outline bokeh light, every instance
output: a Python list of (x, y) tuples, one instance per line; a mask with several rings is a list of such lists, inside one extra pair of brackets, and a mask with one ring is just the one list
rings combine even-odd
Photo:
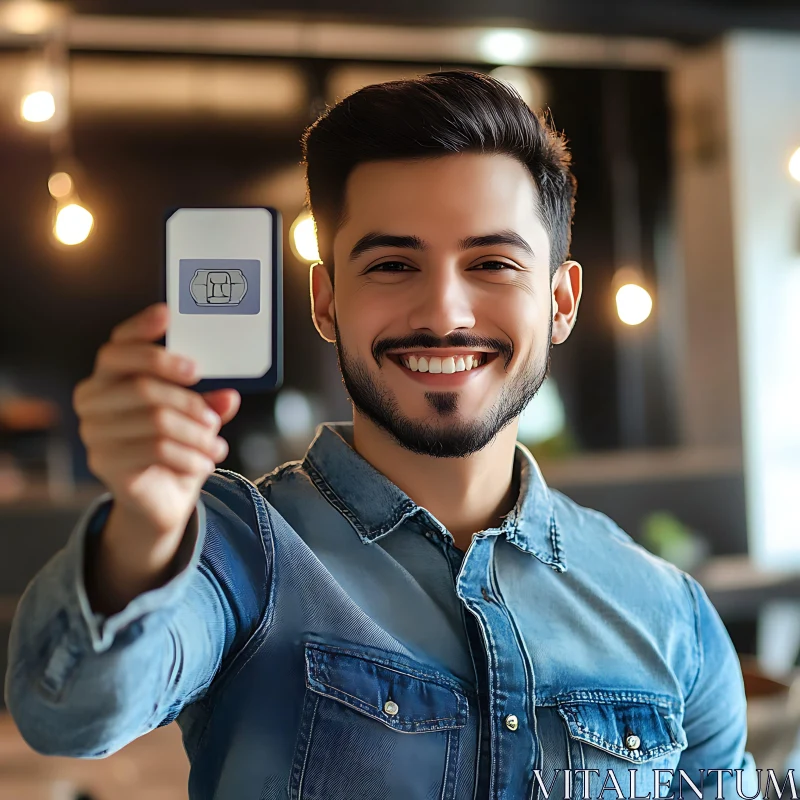
[(648, 291), (640, 285), (628, 283), (619, 288), (616, 295), (617, 312), (621, 321), (629, 325), (637, 325), (643, 323), (650, 315), (654, 304)]
[(274, 412), (275, 424), (281, 436), (291, 439), (307, 436), (312, 432), (314, 425), (314, 409), (308, 397), (301, 391), (290, 388), (285, 388), (279, 392), (275, 401)]
[(48, 181), (48, 189), (52, 197), (56, 199), (67, 197), (73, 191), (73, 181), (71, 177), (68, 173), (61, 171), (52, 174)]
[(479, 41), (478, 47), (481, 57), (488, 62), (498, 64), (520, 64), (528, 62), (534, 55), (536, 51), (536, 37), (533, 32), (522, 29), (496, 29), (485, 32)]
[(792, 178), (793, 178), (800, 183), (800, 147), (798, 147), (790, 158), (788, 166), (789, 172)]
[(51, 119), (55, 114), (56, 109), (54, 96), (51, 92), (43, 90), (30, 93), (24, 97), (21, 106), (21, 115), (24, 120), (33, 123), (41, 123)]
[(0, 7), (0, 23), (9, 30), (16, 34), (29, 35), (39, 34), (51, 28), (61, 16), (62, 9), (59, 4), (40, 0), (13, 0)]
[(549, 376), (543, 383), (535, 396), (529, 403), (520, 415), (518, 425), (518, 439), (529, 445), (535, 445), (559, 435), (563, 432), (566, 424), (566, 410), (557, 383), (553, 377)]
[(86, 240), (92, 229), (94, 221), (92, 215), (87, 209), (76, 203), (71, 203), (61, 208), (57, 213), (54, 230), (56, 238), (62, 243), (68, 245), (77, 245)]
[(320, 261), (320, 256), (313, 217), (308, 210), (303, 210), (292, 225), (290, 232), (290, 240), (295, 253), (300, 259), (310, 263)]

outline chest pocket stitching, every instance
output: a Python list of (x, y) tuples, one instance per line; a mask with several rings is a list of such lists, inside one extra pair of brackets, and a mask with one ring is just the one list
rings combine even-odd
[(571, 704), (579, 701), (588, 702), (598, 702), (619, 703), (623, 701), (629, 701), (635, 703), (645, 703), (659, 706), (672, 712), (682, 708), (681, 704), (668, 695), (647, 692), (633, 691), (579, 690), (556, 695), (549, 704), (544, 696), (538, 700), (540, 705), (552, 705)]
[[(662, 703), (637, 702), (633, 703), (620, 701), (605, 703), (558, 703), (558, 712), (567, 724), (567, 729), (572, 738), (589, 743), (633, 763), (642, 763), (678, 749), (683, 751), (687, 746), (685, 734), (677, 723), (674, 714), (666, 712)], [(648, 730), (645, 736), (655, 743), (646, 749), (639, 748), (638, 754), (621, 744), (618, 731), (625, 725), (621, 717), (623, 710), (640, 712), (645, 709), (644, 713), (639, 713), (640, 721), (648, 723)], [(591, 716), (592, 706), (601, 706), (612, 713), (615, 723), (613, 732), (607, 727), (605, 732), (602, 728), (602, 720), (598, 719), (595, 723), (596, 730), (590, 727), (586, 718)], [(655, 730), (650, 730), (655, 722)]]
[[(465, 696), (443, 676), (428, 674), (409, 668), (401, 668), (385, 659), (346, 649), (307, 643), (305, 648), (306, 664), (306, 686), (317, 694), (339, 701), (399, 732), (412, 733), (463, 728), (466, 723), (468, 708)], [(353, 687), (347, 684), (337, 686), (332, 685), (331, 666), (340, 665), (334, 677), (340, 677), (340, 684), (353, 678), (346, 669), (347, 661), (356, 661), (358, 666), (371, 669), (373, 680), (380, 686), (389, 685), (396, 674), (414, 683), (421, 683), (429, 694), (432, 687), (440, 690), (435, 697), (437, 716), (426, 718), (407, 714), (399, 717), (386, 717), (381, 708), (352, 693)], [(400, 700), (401, 709), (404, 705), (398, 695), (391, 699)]]
[[(368, 703), (365, 701), (342, 690), (324, 683), (322, 681), (318, 681), (319, 684), (331, 690), (332, 694), (326, 696), (334, 698), (339, 694), (350, 697), (358, 703), (365, 705), (380, 713), (381, 709)], [(438, 722), (451, 722), (455, 719), (452, 715), (447, 717), (441, 717), (419, 720), (414, 719), (414, 723), (419, 724)], [(454, 724), (450, 727), (463, 727), (463, 724), (459, 725)], [(313, 692), (314, 686), (308, 686)]]

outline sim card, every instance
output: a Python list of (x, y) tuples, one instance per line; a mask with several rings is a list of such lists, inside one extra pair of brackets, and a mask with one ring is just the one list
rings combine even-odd
[(168, 328), (162, 342), (169, 351), (192, 358), (198, 364), (200, 380), (192, 388), (199, 392), (219, 388), (234, 388), (242, 392), (264, 391), (279, 388), (283, 378), (282, 277), (281, 216), (277, 209), (266, 207), (203, 208), (182, 207), (167, 212), (165, 228), (165, 264), (162, 294), (169, 308)]

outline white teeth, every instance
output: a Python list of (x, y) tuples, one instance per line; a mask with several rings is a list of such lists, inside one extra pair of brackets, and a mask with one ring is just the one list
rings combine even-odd
[(485, 359), (485, 355), (474, 355), (470, 354), (465, 356), (447, 357), (419, 357), (412, 355), (401, 355), (400, 359), (405, 366), (412, 371), (448, 374), (474, 369), (481, 365)]

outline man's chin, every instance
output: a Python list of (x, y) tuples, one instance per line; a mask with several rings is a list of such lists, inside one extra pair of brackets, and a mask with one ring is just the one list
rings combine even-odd
[(431, 457), (446, 458), (465, 457), (484, 448), (496, 435), (497, 431), (490, 431), (478, 421), (458, 424), (435, 418), (432, 422), (430, 417), (418, 420), (397, 417), (378, 419), (369, 415), (373, 423), (378, 425), (406, 450)]
[(477, 424), (478, 420), (478, 415), (465, 416), (461, 409), (438, 411), (432, 411), (429, 407), (423, 412), (410, 413), (403, 411), (395, 415), (407, 425), (432, 428), (441, 431)]

